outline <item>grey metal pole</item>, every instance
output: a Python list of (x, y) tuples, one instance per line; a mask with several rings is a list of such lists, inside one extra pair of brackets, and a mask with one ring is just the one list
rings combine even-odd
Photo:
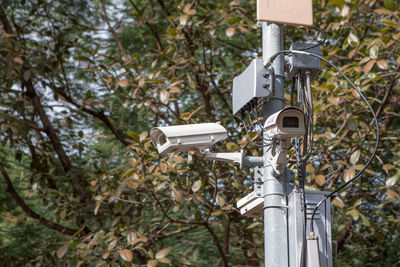
[[(266, 267), (289, 267), (288, 236), (287, 207), (287, 171), (285, 170), (281, 176), (277, 176), (270, 164), (268, 159), (272, 149), (268, 146), (264, 146), (264, 179), (263, 183), (264, 201), (264, 240), (265, 262)], [(265, 104), (263, 108), (263, 115), (264, 121), (272, 114), (279, 110), (283, 109), (285, 103), (283, 85), (284, 81), (283, 72), (284, 60), (283, 56), (279, 56), (274, 62), (272, 66), (274, 68), (276, 80), (275, 87), (275, 91), (270, 101)], [(266, 60), (275, 53), (283, 49), (283, 26), (278, 24), (262, 22), (262, 28), (263, 50), (263, 59)]]

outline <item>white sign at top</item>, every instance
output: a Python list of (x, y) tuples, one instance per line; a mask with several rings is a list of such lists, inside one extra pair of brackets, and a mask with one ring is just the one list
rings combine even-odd
[(272, 22), (282, 24), (288, 24), (308, 26), (313, 26), (312, 0), (257, 0), (257, 21), (263, 21)]

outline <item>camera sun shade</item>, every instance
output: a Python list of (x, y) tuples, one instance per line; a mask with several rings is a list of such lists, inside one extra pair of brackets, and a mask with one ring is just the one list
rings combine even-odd
[(222, 126), (216, 123), (204, 123), (202, 124), (197, 124), (173, 126), (161, 127), (156, 127), (151, 129), (150, 134), (153, 143), (157, 148), (159, 153), (161, 154), (173, 152), (185, 152), (191, 150), (202, 150), (210, 147), (216, 143), (227, 138), (227, 130)]

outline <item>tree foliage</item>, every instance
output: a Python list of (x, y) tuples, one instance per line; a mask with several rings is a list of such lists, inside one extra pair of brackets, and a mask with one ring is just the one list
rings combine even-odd
[[(115, 0), (19, 1), (2, 1), (0, 8), (1, 33), (0, 38), (0, 124), (1, 140), (0, 167), (1, 177), (0, 261), (18, 264), (47, 265), (61, 264), (140, 265), (260, 265), (263, 261), (263, 235), (262, 222), (239, 216), (235, 202), (251, 190), (252, 173), (227, 164), (207, 162), (190, 153), (159, 156), (150, 141), (148, 130), (153, 126), (217, 121), (228, 128), (231, 136), (216, 149), (235, 152), (243, 148), (251, 155), (261, 155), (260, 149), (251, 145), (237, 118), (231, 116), (231, 80), (244, 69), (252, 58), (261, 57), (261, 34), (255, 20), (255, 1)], [(400, 262), (399, 201), (400, 154), (399, 149), (400, 6), (395, 0), (314, 1), (314, 24), (327, 32), (328, 39), (322, 55), (338, 65), (361, 89), (378, 114), (382, 136), (377, 158), (362, 178), (334, 198), (334, 237), (337, 241), (337, 261), (339, 266), (389, 266)], [(335, 71), (323, 65), (323, 71), (313, 85), (316, 139), (315, 153), (307, 166), (307, 185), (314, 190), (332, 190), (355, 174), (369, 157), (375, 136), (370, 114), (359, 98)], [(308, 28), (285, 26), (285, 48), (294, 40), (313, 40), (320, 37)]]

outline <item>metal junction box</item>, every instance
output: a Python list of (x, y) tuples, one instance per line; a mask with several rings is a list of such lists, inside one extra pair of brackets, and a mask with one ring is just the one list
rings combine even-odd
[(264, 64), (262, 59), (253, 59), (248, 67), (238, 76), (234, 78), (233, 83), (233, 95), (232, 99), (233, 105), (233, 115), (235, 115), (243, 109), (248, 104), (254, 100), (256, 100), (259, 98), (265, 98), (270, 97), (271, 91), (263, 87), (267, 79), (262, 76), (267, 72), (264, 68)]
[[(303, 239), (303, 223), (302, 200), (302, 194), (298, 192), (293, 191), (288, 198), (289, 203), (288, 216), (289, 250), (289, 267), (301, 267), (301, 258)], [(331, 208), (330, 199), (328, 199), (318, 209), (314, 218), (314, 227), (315, 235), (318, 236), (318, 241), (320, 265), (322, 267), (332, 267), (332, 255), (331, 232)], [(307, 217), (307, 235), (309, 235), (310, 222), (312, 213), (316, 205), (325, 195), (329, 194), (329, 192), (313, 191), (306, 191)]]
[[(289, 58), (289, 68), (288, 75), (287, 79), (291, 80), (293, 78), (299, 73), (303, 76), (308, 70), (311, 74), (311, 80), (315, 79), (319, 73), (321, 69), (321, 61), (319, 58), (308, 55), (300, 54), (293, 53)], [(306, 49), (315, 45), (315, 43), (309, 43), (298, 41), (291, 44), (290, 50), (300, 50), (321, 56), (320, 45), (310, 49)]]

